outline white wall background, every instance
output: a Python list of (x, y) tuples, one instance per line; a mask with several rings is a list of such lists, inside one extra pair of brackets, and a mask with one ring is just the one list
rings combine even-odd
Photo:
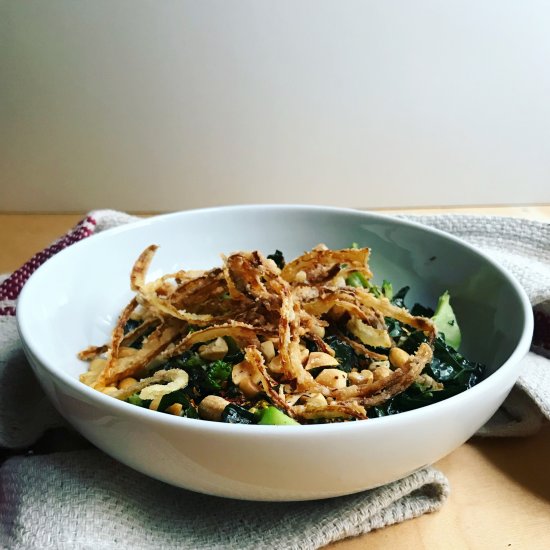
[(543, 0), (372, 0), (368, 1), (320, 0), (196, 0), (0, 0), (0, 210), (79, 210), (105, 206), (133, 210), (170, 210), (229, 203), (296, 202), (360, 207), (532, 203), (550, 203), (550, 2)]

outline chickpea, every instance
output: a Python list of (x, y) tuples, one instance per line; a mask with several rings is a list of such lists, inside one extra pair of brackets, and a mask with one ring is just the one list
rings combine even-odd
[(334, 389), (341, 389), (347, 387), (347, 382), (348, 374), (338, 369), (329, 368), (324, 370), (314, 379), (319, 383), (329, 388)]
[(198, 407), (199, 416), (204, 419), (214, 421), (219, 421), (224, 410), (227, 405), (229, 405), (229, 401), (228, 401), (221, 397), (213, 395), (207, 395), (201, 402)]
[(223, 338), (219, 337), (214, 340), (214, 341), (204, 345), (199, 348), (199, 355), (201, 358), (213, 361), (223, 359), (228, 352), (228, 346), (226, 342)]
[(165, 412), (172, 414), (179, 417), (183, 409), (183, 404), (179, 403), (176, 402), (166, 408)]
[(397, 368), (403, 368), (409, 360), (410, 358), (409, 354), (405, 351), (399, 348), (395, 347), (390, 350), (389, 359), (392, 365), (393, 365)]
[(369, 370), (365, 369), (360, 372), (350, 372), (348, 378), (351, 384), (359, 385), (363, 385), (368, 384), (373, 382), (374, 378), (373, 372)]
[(260, 344), (260, 348), (262, 353), (264, 357), (267, 362), (271, 361), (275, 355), (275, 349), (273, 341), (269, 340), (266, 340)]
[(391, 369), (387, 368), (389, 367), (380, 366), (375, 369), (373, 373), (373, 377), (374, 381), (376, 381), (389, 377), (392, 373)]
[(334, 357), (324, 352), (310, 352), (308, 360), (306, 366), (306, 370), (310, 370), (316, 368), (324, 366), (335, 366), (339, 365), (338, 360)]

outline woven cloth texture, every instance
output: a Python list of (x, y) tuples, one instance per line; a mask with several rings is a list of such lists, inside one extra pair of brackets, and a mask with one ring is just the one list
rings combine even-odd
[(539, 221), (516, 218), (493, 216), (453, 215), (424, 215), (422, 216), (399, 216), (405, 219), (418, 222), (452, 234), (475, 246), (487, 254), (494, 260), (513, 274), (521, 284), (533, 305), (550, 300), (550, 224)]
[[(355, 495), (311, 503), (250, 503), (200, 495), (172, 487), (148, 478), (117, 463), (95, 449), (30, 456), (13, 456), (0, 467), (0, 544), (5, 548), (97, 548), (134, 547), (138, 549), (161, 545), (166, 548), (318, 548), (331, 542), (396, 523), (440, 508), (449, 492), (447, 479), (431, 466), (384, 487)], [(8, 278), (0, 279), (0, 447), (22, 449), (32, 444), (50, 428), (66, 425), (45, 397), (23, 355), (13, 315), (19, 290), (26, 279), (40, 263), (61, 249), (95, 232), (133, 221), (133, 217), (114, 211), (95, 211), (75, 228)], [(451, 233), (479, 247), (516, 276), (534, 304), (550, 299), (550, 225), (508, 218), (457, 216), (406, 217)], [(538, 429), (544, 416), (550, 418), (550, 361), (530, 352), (524, 360), (521, 378), (502, 408), (479, 434), (492, 436), (525, 435)]]
[(10, 549), (116, 549), (123, 548), (148, 549), (152, 548), (181, 549), (244, 549), (273, 548), (304, 550), (319, 548), (332, 542), (406, 520), (438, 509), (447, 497), (449, 490), (446, 478), (434, 468), (425, 468), (397, 482), (363, 493), (321, 501), (288, 503), (253, 503), (195, 494), (146, 477), (119, 464), (97, 451), (75, 451), (31, 457), (16, 457), (8, 460), (0, 470), (0, 483), (4, 496), (4, 504), (0, 510), (0, 545)]

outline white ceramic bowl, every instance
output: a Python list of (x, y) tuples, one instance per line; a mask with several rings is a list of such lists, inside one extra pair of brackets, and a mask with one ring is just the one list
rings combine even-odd
[[(465, 441), (490, 418), (508, 394), (519, 374), (519, 362), (529, 348), (533, 324), (530, 303), (515, 279), (486, 257), (458, 239), (413, 223), (360, 211), (304, 206), (241, 206), (181, 212), (148, 219), (93, 236), (59, 253), (39, 269), (27, 283), (19, 299), (17, 319), (25, 351), (46, 392), (61, 414), (95, 445), (130, 467), (166, 482), (200, 492), (236, 498), (260, 500), (295, 500), (324, 498), (352, 493), (391, 482), (443, 457)], [(388, 417), (338, 424), (295, 426), (232, 425), (177, 417), (143, 409), (108, 397), (80, 383), (77, 376), (87, 368), (75, 355), (86, 346), (106, 342), (117, 315), (130, 298), (129, 271), (138, 254), (152, 242), (160, 245), (149, 277), (184, 268), (207, 268), (220, 264), (220, 254), (240, 250), (259, 249), (268, 254), (278, 248), (290, 258), (321, 242), (333, 248), (347, 247), (353, 242), (372, 248), (371, 264), (376, 280), (389, 279), (395, 287), (411, 285), (409, 300), (433, 306), (443, 290), (449, 289), (463, 333), (462, 352), (469, 358), (487, 364), (489, 376), (474, 388), (435, 405)]]

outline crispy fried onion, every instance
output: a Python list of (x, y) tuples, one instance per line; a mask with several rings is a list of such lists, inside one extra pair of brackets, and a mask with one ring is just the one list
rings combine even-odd
[[(359, 272), (364, 275), (367, 279), (373, 277), (368, 265), (368, 260), (371, 249), (365, 248), (354, 248), (338, 250), (331, 250), (321, 245), (309, 252), (304, 254), (285, 265), (281, 273), (282, 278), (289, 282), (295, 282), (298, 274), (305, 273), (305, 279), (308, 283), (313, 284), (335, 279), (339, 273)], [(298, 279), (303, 279), (303, 276)]]
[(120, 349), (111, 348), (110, 352), (110, 356), (104, 369), (98, 376), (93, 385), (96, 389), (101, 389), (114, 384), (125, 378), (131, 377), (142, 372), (148, 366), (171, 344), (178, 338), (181, 331), (181, 324), (168, 319), (157, 327), (144, 341), (141, 349), (128, 348), (124, 348), (125, 353), (120, 353)]
[(187, 386), (189, 379), (188, 373), (181, 369), (159, 370), (152, 375), (142, 380), (110, 394), (119, 399), (125, 399), (137, 392), (139, 398), (145, 400), (155, 400)]
[[(345, 282), (350, 275), (359, 274), (363, 280), (373, 277), (368, 265), (370, 249), (366, 248), (331, 250), (319, 245), (279, 269), (272, 260), (267, 260), (259, 251), (235, 253), (222, 257), (223, 265), (208, 271), (176, 271), (147, 283), (147, 274), (157, 248), (152, 244), (142, 252), (131, 270), (130, 287), (136, 294), (120, 315), (107, 345), (89, 347), (79, 353), (81, 359), (91, 361), (89, 371), (80, 377), (83, 382), (120, 400), (135, 394), (157, 406), (163, 396), (187, 386), (189, 377), (184, 368), (174, 368), (174, 359), (186, 353), (199, 353), (204, 360), (223, 358), (228, 351), (224, 341), (232, 340), (244, 353), (244, 360), (234, 367), (233, 381), (241, 389), (244, 400), (252, 404), (264, 398), (300, 422), (365, 419), (369, 408), (381, 404), (409, 387), (421, 374), (432, 358), (432, 343), (437, 333), (431, 319), (413, 315), (370, 288), (358, 288)], [(405, 353), (391, 336), (386, 323), (388, 318), (399, 321), (411, 331), (424, 332), (424, 341), (412, 355)], [(332, 336), (352, 347), (361, 364), (348, 373), (326, 336)], [(316, 353), (308, 365), (308, 357), (312, 348)]]

